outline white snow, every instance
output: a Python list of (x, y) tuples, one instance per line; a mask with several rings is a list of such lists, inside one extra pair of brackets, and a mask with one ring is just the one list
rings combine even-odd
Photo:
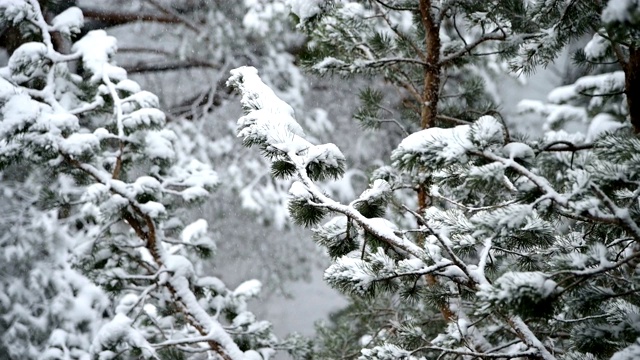
[(610, 114), (600, 113), (595, 115), (589, 125), (586, 137), (587, 141), (591, 141), (595, 140), (598, 136), (603, 134), (607, 132), (612, 132), (626, 126), (625, 124), (621, 122)]
[(186, 243), (193, 243), (193, 241), (198, 239), (206, 235), (208, 231), (208, 224), (206, 220), (202, 219), (199, 219), (194, 222), (186, 226), (182, 231), (180, 236), (182, 241)]
[(479, 297), (490, 300), (504, 300), (508, 301), (513, 298), (535, 294), (541, 298), (545, 298), (552, 294), (557, 288), (557, 283), (541, 272), (513, 272), (509, 271), (504, 274), (494, 281), (493, 286), (486, 284), (480, 285), (480, 290), (477, 294)]
[(132, 80), (128, 79), (123, 79), (116, 84), (115, 87), (118, 90), (128, 92), (133, 94), (141, 92), (141, 88), (140, 85), (136, 82)]
[(153, 108), (142, 108), (131, 113), (125, 116), (122, 121), (123, 128), (134, 129), (142, 126), (151, 127), (149, 126), (159, 127), (165, 125), (165, 114), (160, 110)]
[(287, 4), (291, 7), (291, 12), (297, 15), (303, 23), (308, 19), (320, 13), (321, 9), (320, 7), (324, 0), (287, 0)]
[(376, 179), (371, 186), (367, 189), (359, 196), (359, 200), (364, 201), (369, 201), (379, 199), (384, 197), (388, 195), (391, 191), (391, 187), (388, 182), (382, 179)]
[(328, 143), (326, 144), (316, 145), (308, 148), (306, 154), (303, 156), (305, 164), (316, 162), (322, 163), (334, 167), (339, 167), (341, 163), (344, 163), (345, 157), (336, 145), (332, 143)]
[(131, 188), (136, 195), (146, 193), (153, 193), (157, 192), (161, 189), (161, 185), (159, 181), (153, 177), (149, 176), (141, 176), (136, 179), (132, 185), (131, 183)]
[[(156, 108), (160, 106), (159, 98), (154, 94), (146, 90), (142, 90), (134, 93), (125, 98), (121, 100), (123, 104), (124, 103), (132, 102), (136, 104), (142, 108)], [(132, 84), (127, 85), (126, 83), (124, 84), (130, 89), (128, 90), (133, 90), (137, 84), (134, 85)], [(120, 81), (116, 87), (117, 88), (122, 83), (126, 81)]]
[(308, 189), (303, 183), (299, 181), (294, 181), (296, 182), (293, 182), (289, 190), (289, 194), (293, 197), (297, 199), (312, 199), (312, 195)]
[(100, 142), (98, 138), (92, 133), (73, 133), (69, 137), (61, 139), (59, 144), (60, 150), (67, 154), (75, 156), (79, 156), (89, 152), (91, 152), (100, 147)]
[(421, 153), (426, 151), (431, 148), (443, 149), (436, 155), (446, 160), (452, 160), (464, 158), (468, 149), (472, 149), (473, 145), (468, 138), (470, 127), (469, 125), (462, 125), (447, 129), (435, 127), (416, 132), (404, 138), (397, 148), (394, 152), (399, 154), (408, 153)]
[(175, 133), (169, 130), (164, 129), (160, 131), (149, 131), (146, 135), (145, 139), (146, 145), (143, 151), (152, 159), (165, 159), (170, 160), (174, 159), (176, 155), (173, 146), (173, 141), (175, 141)]
[(27, 94), (18, 94), (9, 98), (9, 99), (0, 110), (0, 113), (3, 118), (0, 122), (0, 137), (4, 138), (17, 131), (25, 130), (34, 122), (39, 118), (42, 109), (40, 103), (33, 101)]
[(555, 88), (548, 94), (547, 99), (550, 103), (556, 104), (560, 104), (568, 102), (570, 100), (575, 99), (578, 95), (575, 84), (560, 86)]
[(181, 255), (168, 255), (165, 259), (165, 263), (164, 265), (174, 278), (181, 277), (191, 281), (195, 276), (195, 271), (192, 262), (187, 258)]
[(502, 150), (505, 155), (512, 159), (521, 159), (531, 161), (535, 158), (535, 154), (532, 148), (528, 145), (523, 143), (517, 142), (512, 142), (505, 145)]
[(58, 31), (68, 36), (72, 34), (75, 34), (79, 33), (84, 24), (84, 18), (81, 9), (77, 7), (73, 6), (68, 8), (59, 14), (53, 19), (51, 24), (54, 31)]
[(368, 221), (373, 228), (376, 235), (381, 236), (387, 238), (391, 238), (398, 237), (395, 235), (395, 231), (398, 231), (398, 227), (395, 224), (388, 220), (383, 218), (372, 218)]
[(337, 59), (333, 57), (325, 57), (322, 61), (318, 62), (313, 65), (313, 69), (322, 73), (322, 72), (326, 72), (328, 69), (333, 68), (345, 66), (346, 64), (344, 61)]
[(38, 42), (28, 42), (19, 46), (11, 55), (8, 62), (8, 68), (11, 74), (11, 78), (18, 83), (22, 83), (34, 78), (46, 76), (46, 71), (48, 70), (50, 63), (47, 63), (48, 56), (48, 49), (45, 44)]
[(592, 38), (587, 44), (584, 48), (584, 51), (587, 58), (591, 60), (595, 60), (600, 59), (604, 57), (609, 46), (609, 40), (601, 36), (599, 33), (595, 33)]
[(618, 23), (632, 22), (638, 18), (638, 14), (640, 14), (640, 0), (609, 0), (601, 16), (602, 20), (605, 24), (609, 23), (620, 22)]
[(613, 72), (595, 75), (591, 75), (580, 77), (575, 83), (577, 93), (578, 92), (583, 92), (596, 95), (601, 95), (623, 90), (625, 85), (625, 75), (623, 70)]
[(264, 109), (274, 114), (288, 114), (291, 118), (295, 115), (292, 107), (278, 97), (264, 82), (259, 78), (257, 68), (246, 66), (230, 70), (231, 76), (226, 84), (237, 86), (243, 95), (241, 101), (244, 108), (256, 110)]
[(21, 0), (0, 0), (0, 13), (1, 11), (6, 19), (11, 19), (14, 25), (19, 23), (26, 19), (32, 19), (35, 15), (32, 7), (28, 3), (27, 1)]
[(104, 73), (110, 78), (119, 81), (126, 79), (126, 71), (119, 67), (109, 64), (110, 57), (114, 55), (117, 49), (117, 41), (115, 37), (110, 36), (103, 30), (93, 30), (86, 35), (72, 46), (72, 51), (81, 53), (83, 67), (92, 74), (90, 81), (97, 83), (101, 81)]
[(155, 351), (147, 341), (142, 334), (135, 330), (132, 326), (133, 320), (129, 318), (124, 314), (118, 313), (111, 321), (102, 327), (94, 339), (90, 349), (91, 354), (99, 355), (105, 349), (111, 348), (114, 343), (122, 341), (140, 349), (142, 352), (142, 358), (149, 358), (155, 356)]
[(367, 290), (375, 278), (373, 275), (366, 271), (362, 260), (348, 256), (343, 256), (335, 261), (332, 265), (325, 270), (324, 279), (330, 283), (338, 281), (347, 281), (352, 282), (355, 289), (363, 292)]
[(143, 204), (139, 204), (138, 206), (143, 213), (153, 218), (157, 218), (166, 215), (167, 213), (166, 209), (164, 205), (158, 202), (153, 201), (149, 201)]
[(257, 280), (253, 279), (244, 282), (237, 286), (235, 290), (233, 291), (233, 295), (237, 297), (252, 298), (256, 296), (260, 293), (262, 287), (262, 283)]
[(479, 147), (483, 148), (494, 143), (500, 143), (504, 141), (504, 132), (502, 123), (492, 116), (485, 115), (477, 119), (471, 126), (471, 130), (470, 132), (471, 138)]

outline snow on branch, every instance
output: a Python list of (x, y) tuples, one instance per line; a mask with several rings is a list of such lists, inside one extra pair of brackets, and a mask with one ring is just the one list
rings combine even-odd
[[(309, 195), (302, 196), (311, 206), (340, 213), (352, 219), (369, 233), (392, 246), (421, 259), (425, 255), (423, 250), (407, 239), (399, 237), (389, 228), (381, 225), (373, 219), (367, 218), (352, 206), (344, 205), (332, 200), (321, 191), (314, 182), (314, 179), (323, 178), (322, 173), (329, 173), (333, 178), (344, 173), (344, 156), (334, 144), (313, 145), (302, 137), (301, 129), (293, 117), (293, 111), (290, 106), (278, 98), (269, 87), (262, 82), (255, 67), (242, 67), (231, 71), (228, 85), (234, 87), (240, 92), (246, 115), (238, 120), (239, 128), (238, 136), (243, 138), (246, 143), (259, 145), (275, 158), (285, 161), (292, 167)], [(292, 195), (296, 198), (300, 198), (297, 191)]]

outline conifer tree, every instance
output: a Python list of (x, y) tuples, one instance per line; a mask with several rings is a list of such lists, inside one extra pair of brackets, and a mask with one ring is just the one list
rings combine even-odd
[[(291, 108), (261, 81), (255, 68), (233, 69), (228, 83), (240, 92), (245, 115), (238, 120), (238, 135), (247, 146), (258, 146), (271, 161), (274, 175), (296, 179), (290, 190), (289, 210), (296, 223), (314, 228), (315, 239), (334, 260), (324, 274), (327, 282), (355, 299), (333, 328), (323, 328), (324, 345), (317, 355), (322, 358), (399, 359), (633, 359), (640, 356), (637, 285), (640, 230), (638, 162), (638, 117), (635, 110), (637, 68), (640, 8), (635, 0), (587, 1), (368, 1), (292, 1), (292, 10), (310, 38), (309, 64), (314, 71), (352, 76), (358, 74), (377, 75), (398, 86), (409, 111), (387, 110), (382, 104), (383, 94), (366, 89), (356, 118), (373, 127), (392, 120), (410, 133), (395, 148), (389, 165), (373, 171), (370, 187), (347, 205), (330, 198), (319, 183), (343, 175), (346, 158), (334, 144), (314, 145), (306, 137)], [(541, 139), (528, 139), (505, 126), (480, 81), (472, 84), (466, 81), (487, 69), (505, 68), (523, 75), (551, 62), (568, 43), (588, 33), (596, 33), (587, 47), (574, 58), (581, 64), (592, 64), (597, 74), (579, 79), (575, 84), (553, 91), (547, 103), (524, 103), (521, 109), (546, 115), (550, 131)], [(560, 132), (561, 122), (576, 119), (587, 124), (587, 135)]]
[(247, 301), (260, 293), (260, 282), (251, 279), (230, 290), (218, 277), (202, 276), (199, 257), (208, 258), (216, 248), (204, 219), (195, 219), (186, 211), (190, 205), (201, 203), (220, 180), (212, 168), (181, 151), (188, 140), (165, 127), (165, 114), (158, 109), (158, 98), (128, 78), (125, 71), (112, 62), (117, 40), (101, 30), (91, 31), (74, 43), (69, 54), (58, 52), (50, 38), (53, 31), (72, 39), (84, 24), (81, 10), (73, 6), (46, 22), (37, 0), (1, 0), (0, 21), (14, 24), (24, 33), (25, 41), (10, 54), (8, 66), (0, 69), (0, 166), (2, 177), (0, 236), (0, 356), (18, 359), (181, 359), (188, 358), (245, 359), (269, 358), (276, 348), (293, 350), (296, 340), (282, 343), (275, 338), (267, 321), (259, 321), (247, 308)]

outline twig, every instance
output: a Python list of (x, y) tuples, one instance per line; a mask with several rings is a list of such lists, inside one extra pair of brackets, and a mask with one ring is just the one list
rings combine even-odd
[(146, 2), (150, 4), (166, 14), (173, 17), (188, 28), (196, 33), (200, 33), (201, 29), (196, 26), (192, 24), (191, 20), (183, 16), (172, 9), (161, 4), (155, 0), (146, 0)]

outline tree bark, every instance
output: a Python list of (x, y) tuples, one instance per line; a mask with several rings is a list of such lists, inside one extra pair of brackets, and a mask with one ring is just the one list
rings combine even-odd
[[(439, 99), (440, 77), (440, 49), (439, 24), (433, 15), (431, 7), (431, 0), (420, 0), (420, 8), (421, 22), (425, 31), (425, 39), (426, 59), (427, 65), (424, 66), (424, 74), (422, 100), (422, 104), (420, 104), (421, 114), (421, 128), (426, 129), (432, 126), (437, 116), (437, 108)], [(418, 188), (418, 204), (420, 214), (429, 204), (429, 199), (425, 183)]]
[(625, 91), (629, 113), (630, 120), (636, 134), (640, 134), (640, 49), (630, 45), (629, 50), (629, 58), (627, 63), (623, 67), (625, 74)]

